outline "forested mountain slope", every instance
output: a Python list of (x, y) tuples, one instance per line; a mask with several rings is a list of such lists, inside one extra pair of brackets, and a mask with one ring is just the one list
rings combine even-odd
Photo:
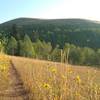
[(0, 33), (2, 33), (12, 35), (16, 37), (15, 34), (19, 34), (21, 39), (25, 34), (28, 34), (33, 42), (38, 39), (48, 41), (46, 42), (51, 42), (53, 46), (57, 46), (55, 45), (59, 44), (61, 48), (63, 47), (66, 42), (80, 46), (84, 47), (85, 46), (91, 47), (94, 48), (100, 48), (100, 23), (95, 21), (80, 19), (42, 19), (24, 18), (18, 18), (13, 20), (0, 24)]

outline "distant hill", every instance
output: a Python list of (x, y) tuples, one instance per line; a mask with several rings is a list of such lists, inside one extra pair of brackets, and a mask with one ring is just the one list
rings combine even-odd
[(14, 34), (12, 30), (13, 25), (16, 25), (17, 30), (17, 34), (18, 33), (23, 37), (24, 34), (28, 34), (32, 40), (33, 41), (35, 41), (37, 39), (43, 40), (49, 42), (51, 42), (53, 46), (59, 44), (62, 49), (63, 46), (66, 42), (77, 45), (82, 47), (87, 46), (93, 48), (100, 48), (100, 23), (95, 21), (88, 20), (82, 19), (47, 19), (25, 18), (18, 18), (13, 20), (0, 24), (0, 30), (1, 34), (2, 32), (6, 33), (4, 34), (9, 33), (10, 35)]
[(60, 25), (71, 25), (75, 26), (75, 25), (79, 26), (79, 24), (81, 28), (82, 26), (87, 27), (87, 26), (90, 27), (97, 27), (99, 24), (100, 26), (99, 22), (89, 20), (83, 19), (44, 19), (30, 18), (18, 18), (16, 19), (15, 19), (2, 23), (0, 26), (8, 26), (13, 24), (17, 24), (18, 26), (23, 25), (27, 25), (42, 24), (50, 24), (57, 25), (58, 23), (58, 27)]

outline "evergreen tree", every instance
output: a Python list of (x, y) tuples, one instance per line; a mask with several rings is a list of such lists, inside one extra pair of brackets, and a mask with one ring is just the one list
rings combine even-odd
[(8, 54), (15, 55), (17, 51), (17, 41), (16, 40), (12, 35), (8, 42), (7, 46), (7, 50)]
[(21, 31), (20, 33), (21, 29), (20, 28), (20, 32), (18, 26), (15, 24), (13, 24), (12, 27), (12, 32), (11, 36), (12, 34), (13, 38), (14, 36), (17, 41), (22, 37), (20, 35)]
[[(46, 59), (50, 59), (50, 55), (52, 48), (51, 43), (48, 42), (47, 44), (44, 40), (43, 42), (39, 40), (37, 40), (35, 44), (34, 42), (34, 45), (36, 53), (37, 58), (43, 59), (41, 58)], [(42, 52), (41, 53), (41, 51), (42, 51)]]
[(96, 58), (95, 51), (93, 49), (86, 47), (84, 48), (83, 49), (84, 60), (83, 64), (88, 65), (93, 65), (95, 61), (95, 56)]
[(33, 34), (32, 41), (35, 42), (36, 42), (39, 37), (39, 33), (34, 31), (33, 30)]
[(56, 46), (53, 50), (51, 54), (51, 57), (53, 61), (61, 61), (61, 49), (59, 49), (59, 45), (56, 45)]
[(21, 56), (30, 57), (34, 57), (35, 55), (35, 51), (32, 43), (28, 35), (25, 35), (23, 40), (20, 40), (20, 44), (19, 42), (20, 46), (20, 54)]

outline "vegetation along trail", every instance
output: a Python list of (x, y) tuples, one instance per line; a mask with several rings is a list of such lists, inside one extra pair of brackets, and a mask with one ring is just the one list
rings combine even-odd
[(20, 75), (17, 71), (12, 62), (10, 60), (10, 66), (8, 72), (8, 77), (9, 79), (7, 84), (8, 86), (6, 89), (1, 91), (0, 94), (0, 100), (29, 100), (28, 93), (28, 91), (26, 91), (22, 80), (21, 79)]

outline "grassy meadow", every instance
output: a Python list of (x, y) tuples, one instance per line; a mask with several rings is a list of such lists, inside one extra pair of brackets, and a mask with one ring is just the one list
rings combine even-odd
[(5, 90), (7, 89), (9, 85), (8, 86), (9, 82), (8, 84), (9, 81), (9, 77), (8, 76), (9, 72), (8, 74), (9, 71), (10, 61), (9, 57), (3, 54), (0, 54), (0, 91)]
[(21, 75), (21, 77), (24, 83), (26, 89), (29, 90), (30, 94), (30, 100), (100, 100), (100, 69), (88, 67), (86, 66), (76, 66), (59, 63), (46, 61), (41, 60), (37, 60), (25, 58), (19, 57), (10, 57), (15, 66), (17, 70)]

